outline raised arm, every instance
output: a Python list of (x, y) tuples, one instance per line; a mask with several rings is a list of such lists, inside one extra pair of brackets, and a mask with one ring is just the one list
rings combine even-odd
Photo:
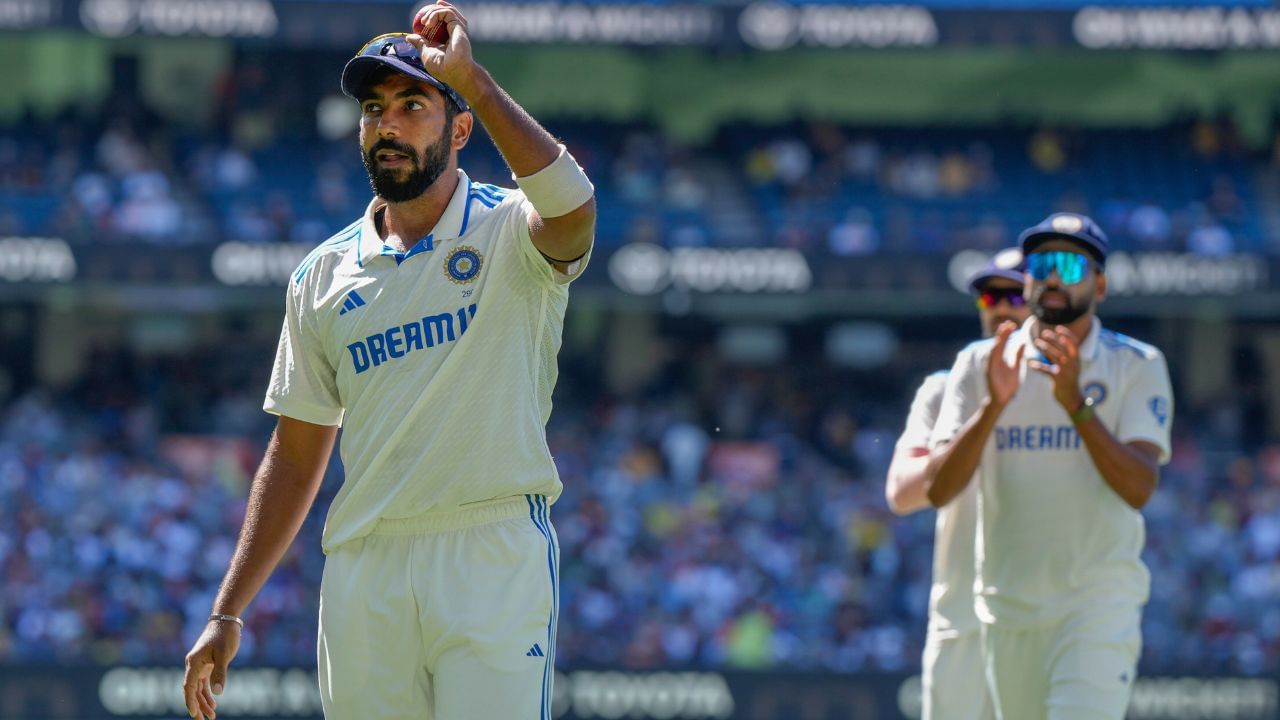
[(1071, 418), (1097, 470), (1109, 487), (1129, 506), (1139, 510), (1149, 501), (1158, 485), (1160, 458), (1167, 456), (1169, 417), (1172, 395), (1163, 357), (1148, 362), (1133, 380), (1133, 387), (1126, 388), (1117, 435), (1099, 420), (1080, 389), (1080, 343), (1067, 327), (1058, 326), (1043, 330), (1035, 342), (1050, 362), (1033, 361), (1029, 367), (1050, 377), (1053, 381), (1055, 398)]
[(978, 469), (984, 447), (1004, 407), (988, 398), (983, 400), (979, 410), (974, 413), (951, 441), (938, 447), (931, 453), (925, 474), (926, 494), (929, 503), (935, 507), (943, 507), (964, 491)]
[[(942, 507), (959, 495), (971, 481), (981, 461), (983, 450), (1001, 414), (1020, 386), (1019, 372), (1025, 346), (1020, 346), (1011, 365), (1005, 358), (1005, 351), (1009, 338), (1018, 328), (1011, 322), (1006, 322), (998, 330), (985, 367), (986, 393), (977, 404), (977, 409), (945, 444), (940, 444), (932, 451), (926, 472), (926, 496), (933, 507)], [(963, 381), (966, 370), (954, 371), (952, 381)]]
[(441, 23), (447, 27), (448, 37), (444, 45), (433, 45), (416, 34), (409, 39), (422, 51), (423, 64), (432, 75), (447, 83), (465, 98), (517, 178), (518, 182), (537, 212), (529, 220), (530, 235), (535, 246), (552, 264), (561, 265), (581, 258), (590, 249), (594, 233), (596, 205), (590, 184), (574, 161), (545, 129), (503, 90), (486, 70), (473, 59), (465, 16), (448, 2), (443, 0), (420, 10), (414, 24), (416, 31), (426, 31), (427, 37), (435, 37), (431, 30)]
[[(235, 551), (212, 608), (212, 613), (239, 617), (265, 583), (295, 537), (316, 497), (339, 429), (335, 426), (318, 425), (281, 416), (251, 487), (245, 517)], [(216, 705), (213, 695), (221, 693), (226, 682), (228, 665), (237, 652), (240, 642), (240, 626), (233, 621), (211, 620), (186, 657), (183, 691), (188, 711), (192, 718), (213, 718)]]

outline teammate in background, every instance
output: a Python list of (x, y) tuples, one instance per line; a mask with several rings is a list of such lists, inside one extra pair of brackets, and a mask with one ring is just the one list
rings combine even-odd
[[(980, 625), (974, 611), (974, 540), (977, 524), (976, 489), (971, 488), (937, 512), (928, 630), (923, 660), (923, 720), (987, 720), (994, 717), (986, 686), (981, 650)], [(898, 515), (907, 515), (929, 506), (926, 475), (929, 458), (929, 442), (941, 403), (948, 372), (942, 370), (927, 377), (915, 396), (904, 432), (898, 440), (884, 490), (890, 507)], [(990, 337), (1003, 322), (1023, 323), (1029, 313), (1023, 293), (1025, 263), (1020, 249), (1012, 248), (996, 254), (986, 266), (970, 280), (969, 290), (976, 298), (983, 337)]]
[[(293, 539), (316, 495), (340, 425), (344, 428), (341, 452), (347, 478), (329, 510), (322, 540), (327, 557), (320, 593), (319, 674), (324, 713), (329, 720), (417, 717), (450, 720), (549, 718), (556, 627), (558, 550), (548, 511), (562, 487), (544, 439), (570, 282), (585, 266), (595, 230), (593, 187), (572, 157), (504, 92), (472, 56), (465, 18), (442, 1), (420, 10), (415, 33), (380, 36), (366, 45), (342, 72), (341, 89), (361, 103), (361, 152), (376, 195), (363, 217), (317, 248), (298, 268), (288, 288), (286, 316), (264, 408), (280, 418), (252, 487), (240, 539), (205, 629), (186, 658), (185, 699), (191, 717), (211, 718), (241, 637), (242, 615)], [(457, 168), (457, 155), (479, 120), (516, 176), (517, 191), (475, 183)]]
[(1165, 358), (1156, 348), (1104, 329), (1095, 315), (1096, 304), (1105, 298), (1107, 238), (1090, 218), (1062, 212), (1023, 232), (1020, 241), (1028, 266), (1026, 293), (1034, 316), (1021, 326), (1004, 323), (993, 339), (978, 342), (961, 351), (950, 374), (932, 438), (927, 497), (938, 508), (959, 500), (977, 472), (979, 489), (978, 584), (975, 609), (983, 627), (984, 654), (991, 694), (1000, 720), (1119, 720), (1125, 716), (1139, 654), (1141, 609), (1148, 596), (1149, 575), (1140, 558), (1146, 532), (1140, 511), (1156, 489), (1159, 468), (1169, 457), (1172, 398)]

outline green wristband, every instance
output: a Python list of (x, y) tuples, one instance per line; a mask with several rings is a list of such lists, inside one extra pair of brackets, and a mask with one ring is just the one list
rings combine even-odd
[(1079, 426), (1094, 417), (1095, 412), (1093, 399), (1087, 396), (1080, 407), (1069, 415), (1073, 425)]

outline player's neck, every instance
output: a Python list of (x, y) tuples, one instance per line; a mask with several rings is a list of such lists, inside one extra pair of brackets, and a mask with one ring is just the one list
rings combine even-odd
[(379, 229), (383, 240), (393, 244), (402, 244), (401, 250), (405, 250), (433, 230), (451, 201), (459, 181), (457, 171), (451, 166), (421, 195), (409, 201), (397, 203), (388, 203), (383, 214), (383, 220)]

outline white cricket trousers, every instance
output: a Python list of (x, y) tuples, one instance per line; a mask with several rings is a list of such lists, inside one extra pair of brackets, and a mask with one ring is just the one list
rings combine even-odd
[(1047, 627), (1028, 630), (1006, 630), (994, 625), (984, 625), (983, 634), (989, 680), (998, 718), (1002, 720), (1124, 720), (1135, 677), (1141, 643), (1140, 628), (1141, 608), (1130, 605), (1090, 608), (1074, 612)]
[(922, 720), (995, 720), (994, 710), (988, 691), (981, 633), (976, 630), (953, 636), (940, 636), (931, 631), (927, 634), (923, 658), (922, 686), (923, 690), (923, 707)]
[(318, 662), (323, 711), (328, 720), (550, 720), (558, 596), (558, 547), (545, 496), (521, 496), (472, 509), (408, 519), (381, 521), (371, 535), (336, 548), (327, 556), (320, 594)]

